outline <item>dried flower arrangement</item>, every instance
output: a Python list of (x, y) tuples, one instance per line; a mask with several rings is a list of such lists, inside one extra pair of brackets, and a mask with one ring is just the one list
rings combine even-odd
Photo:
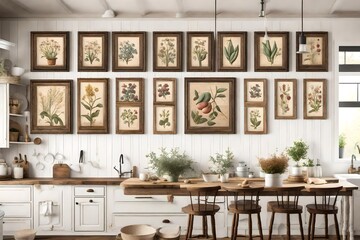
[(275, 154), (273, 154), (268, 158), (261, 158), (259, 159), (259, 163), (263, 171), (267, 174), (281, 174), (285, 172), (288, 167), (288, 162), (289, 158), (284, 154), (283, 153), (279, 155)]

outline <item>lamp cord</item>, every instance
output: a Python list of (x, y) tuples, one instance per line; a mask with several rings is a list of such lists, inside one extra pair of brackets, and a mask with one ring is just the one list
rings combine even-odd
[(217, 27), (217, 0), (214, 0), (214, 25), (215, 37), (216, 39)]
[(303, 15), (303, 0), (301, 0), (301, 32), (303, 35), (303, 18), (304, 20)]

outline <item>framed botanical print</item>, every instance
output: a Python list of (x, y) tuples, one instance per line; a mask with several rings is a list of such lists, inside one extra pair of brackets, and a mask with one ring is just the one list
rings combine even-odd
[(93, 71), (104, 72), (108, 70), (108, 32), (78, 32), (78, 71)]
[(247, 71), (247, 32), (218, 32), (217, 43), (217, 67), (218, 71)]
[(30, 80), (31, 104), (31, 134), (63, 134), (72, 133), (72, 97), (72, 80)]
[(113, 63), (112, 71), (135, 71), (142, 72), (146, 71), (146, 32), (112, 32), (112, 44), (113, 48), (112, 55), (112, 65)]
[(303, 91), (304, 89), (303, 102), (303, 109), (304, 119), (327, 119), (327, 84), (326, 79), (304, 79), (304, 84)]
[(108, 99), (109, 93), (108, 91), (109, 79), (105, 78), (94, 79), (84, 78), (79, 78), (77, 82), (78, 82), (77, 87), (78, 92), (77, 97), (77, 123), (78, 133), (82, 134), (83, 133), (89, 134), (90, 133), (94, 133), (98, 134), (103, 133), (109, 133), (108, 118), (109, 114)]
[(176, 106), (172, 105), (154, 105), (153, 116), (154, 116), (154, 120), (153, 124), (154, 134), (176, 134), (177, 127), (176, 126)]
[(274, 87), (275, 91), (275, 119), (296, 119), (297, 117), (297, 80), (295, 79), (275, 79)]
[[(297, 54), (296, 59), (296, 71), (303, 71), (324, 72), (328, 71), (328, 32), (304, 32), (306, 39), (306, 44), (308, 53)], [(296, 32), (296, 46), (300, 45), (299, 44), (299, 40), (300, 32)]]
[(176, 79), (174, 78), (154, 78), (153, 87), (153, 94), (154, 104), (171, 104), (176, 105), (176, 97), (177, 99), (176, 90)]
[(134, 102), (143, 102), (144, 100), (144, 79), (142, 78), (116, 78), (116, 101), (119, 102), (131, 103)]
[(31, 32), (31, 71), (69, 71), (69, 51), (70, 47), (69, 36), (69, 32), (61, 32), (51, 31), (49, 32)]
[(246, 106), (245, 104), (245, 134), (266, 134), (267, 132), (267, 111), (266, 106), (260, 105), (252, 105)]
[(153, 72), (160, 71), (171, 71), (175, 72), (182, 71), (182, 54), (183, 32), (153, 32)]
[(267, 101), (267, 80), (265, 79), (245, 79), (244, 93), (244, 97), (245, 103), (266, 103)]
[(205, 71), (214, 71), (214, 53), (213, 55), (214, 37), (213, 32), (187, 32), (187, 71), (200, 71), (198, 72)]
[(218, 133), (223, 134), (236, 133), (235, 126), (235, 100), (236, 78), (185, 78), (185, 134), (192, 133), (200, 134), (211, 133)]
[(254, 57), (254, 64), (256, 72), (285, 72), (289, 71), (289, 32), (268, 32), (269, 39), (264, 39), (265, 32), (255, 32), (254, 41), (255, 50)]
[(124, 104), (121, 103), (117, 104), (116, 119), (116, 133), (119, 134), (143, 134), (144, 132), (144, 112), (143, 105), (135, 103), (128, 103)]

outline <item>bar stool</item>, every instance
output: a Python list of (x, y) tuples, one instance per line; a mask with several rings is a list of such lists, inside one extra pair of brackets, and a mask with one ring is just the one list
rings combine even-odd
[(268, 202), (268, 209), (272, 214), (269, 229), (269, 240), (271, 240), (272, 234), (272, 230), (275, 217), (275, 213), (281, 213), (286, 214), (287, 220), (287, 238), (289, 239), (291, 238), (290, 223), (290, 214), (298, 214), (299, 221), (300, 227), (301, 239), (304, 240), (303, 228), (301, 215), (304, 208), (300, 205), (298, 205), (299, 196), (301, 192), (301, 190), (305, 188), (302, 186), (297, 186), (293, 187), (289, 186), (290, 187), (281, 187), (272, 189), (276, 192), (277, 201), (272, 201)]
[[(239, 214), (248, 214), (248, 221), (249, 239), (253, 239), (253, 237), (260, 237), (261, 240), (263, 240), (263, 234), (262, 229), (260, 211), (261, 213), (261, 207), (259, 204), (259, 194), (263, 191), (264, 187), (254, 187), (246, 188), (238, 187), (232, 186), (234, 187), (228, 186), (230, 187), (223, 187), (223, 189), (227, 191), (227, 204), (229, 212), (234, 213), (232, 225), (231, 240), (235, 240), (239, 237), (245, 237), (247, 236), (237, 234), (239, 219)], [(252, 236), (252, 214), (257, 214), (259, 232), (259, 236)], [(232, 196), (234, 200), (228, 204), (228, 196)]]
[[(309, 218), (308, 235), (309, 240), (315, 238), (315, 231), (316, 215), (321, 214), (325, 216), (325, 238), (329, 239), (328, 230), (328, 214), (334, 214), (334, 219), (337, 239), (340, 240), (339, 227), (337, 216), (338, 211), (338, 207), (334, 205), (336, 205), (337, 199), (339, 192), (343, 187), (338, 187), (326, 188), (320, 187), (322, 188), (310, 188), (308, 191), (314, 194), (315, 203), (306, 205), (307, 210), (310, 214)], [(318, 203), (317, 198), (321, 196), (321, 203)]]
[[(191, 204), (188, 205), (182, 208), (183, 212), (189, 215), (188, 220), (188, 225), (186, 237), (186, 240), (192, 237), (192, 233), (193, 227), (194, 216), (202, 216), (202, 225), (203, 235), (201, 236), (208, 238), (208, 233), (207, 216), (211, 216), (212, 235), (212, 239), (216, 240), (216, 234), (215, 213), (221, 210), (219, 206), (215, 204), (215, 200), (220, 186), (206, 186), (204, 187), (188, 187), (187, 190), (189, 193)], [(192, 198), (195, 197), (195, 199)]]

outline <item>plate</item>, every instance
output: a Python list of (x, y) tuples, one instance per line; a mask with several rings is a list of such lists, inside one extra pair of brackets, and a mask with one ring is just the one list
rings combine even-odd
[(20, 102), (20, 113), (23, 114), (25, 110), (26, 110), (28, 106), (28, 102), (26, 98), (23, 94), (18, 93), (14, 93), (12, 94), (11, 94), (10, 98), (13, 99), (18, 99)]

